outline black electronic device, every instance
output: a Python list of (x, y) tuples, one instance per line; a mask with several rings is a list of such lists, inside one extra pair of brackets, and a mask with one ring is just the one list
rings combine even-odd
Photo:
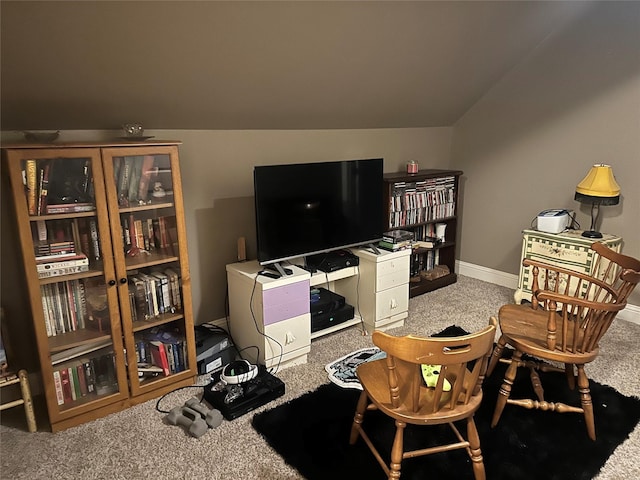
[(311, 333), (316, 332), (344, 322), (354, 318), (354, 307), (348, 304), (345, 304), (336, 310), (323, 313), (315, 314), (311, 314)]
[(255, 166), (254, 171), (254, 190), (257, 240), (257, 258), (261, 265), (278, 264), (283, 261), (338, 249), (377, 243), (382, 239), (384, 210), (383, 158), (370, 159)]
[(336, 293), (321, 287), (317, 288), (313, 287), (310, 292), (310, 311), (312, 318), (315, 315), (332, 312), (342, 308), (345, 304), (345, 298), (342, 296)]
[(315, 270), (319, 270), (328, 273), (336, 271), (345, 268), (359, 265), (359, 257), (348, 250), (341, 249), (331, 252), (313, 255), (306, 257), (306, 263), (307, 267)]
[[(219, 410), (226, 420), (232, 420), (245, 414), (285, 394), (285, 384), (279, 379), (267, 371), (264, 366), (259, 365), (256, 377), (241, 384), (235, 385), (230, 385), (225, 388), (220, 389), (220, 375), (214, 375), (212, 382), (205, 387), (203, 397), (211, 406)], [(233, 389), (234, 395), (230, 396), (230, 389)]]
[(195, 326), (196, 358), (198, 373), (202, 375), (211, 373), (221, 369), (223, 366), (228, 364), (235, 359), (235, 352), (232, 341), (226, 332), (211, 325), (205, 324)]

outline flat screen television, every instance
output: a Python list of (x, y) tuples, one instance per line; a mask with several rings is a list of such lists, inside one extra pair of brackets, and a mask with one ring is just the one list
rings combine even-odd
[(377, 243), (382, 238), (384, 209), (383, 180), (383, 158), (260, 166), (254, 167), (254, 186), (258, 260), (260, 264), (278, 266), (283, 261), (345, 248)]

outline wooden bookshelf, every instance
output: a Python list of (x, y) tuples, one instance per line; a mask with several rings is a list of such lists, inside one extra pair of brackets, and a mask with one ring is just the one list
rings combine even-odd
[[(438, 228), (444, 229), (444, 240), (432, 249), (417, 248), (412, 251), (411, 267), (410, 296), (413, 297), (456, 282), (455, 259), (459, 201), (459, 179), (463, 172), (458, 170), (426, 169), (413, 174), (401, 173), (388, 173), (384, 175), (385, 191), (385, 212), (384, 231), (405, 230), (413, 232), (415, 240), (421, 240), (427, 236), (436, 237)], [(436, 265), (446, 266), (449, 270), (448, 274), (431, 280), (425, 279), (425, 272), (432, 270)]]
[[(197, 373), (185, 227), (177, 141), (152, 142), (72, 143), (42, 145), (20, 144), (2, 146), (3, 174), (9, 177), (20, 245), (35, 334), (34, 354), (39, 358), (49, 418), (53, 432), (80, 424), (163, 394), (175, 388), (192, 382)], [(137, 362), (147, 360), (144, 346), (153, 339), (173, 354), (169, 374), (151, 380), (138, 375)]]

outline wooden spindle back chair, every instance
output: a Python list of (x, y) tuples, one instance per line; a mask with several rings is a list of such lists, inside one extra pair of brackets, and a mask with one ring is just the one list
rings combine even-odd
[[(400, 475), (401, 464), (404, 459), (457, 449), (465, 449), (471, 459), (475, 478), (479, 480), (485, 477), (478, 433), (473, 417), (482, 399), (482, 385), (490, 352), (495, 338), (496, 321), (493, 317), (489, 326), (478, 332), (458, 337), (430, 337), (426, 338), (413, 336), (396, 337), (379, 331), (373, 332), (373, 343), (387, 354), (386, 358), (361, 364), (357, 369), (357, 374), (363, 389), (357, 405), (351, 431), (350, 443), (354, 444), (361, 436), (389, 478), (398, 479)], [(404, 451), (403, 433), (407, 424), (426, 426), (448, 423), (458, 439), (456, 443), (411, 451)], [(365, 431), (363, 422), (365, 411), (378, 410), (395, 420), (396, 430), (389, 462), (385, 462)], [(423, 363), (438, 368), (437, 381), (429, 387), (422, 376)], [(466, 439), (452, 422), (466, 419)]]
[[(584, 414), (588, 434), (594, 441), (596, 437), (592, 401), (584, 366), (595, 359), (599, 352), (599, 342), (621, 310), (625, 308), (628, 297), (640, 281), (640, 261), (617, 252), (600, 243), (595, 243), (590, 247), (594, 252), (594, 267), (595, 277), (529, 259), (523, 260), (523, 265), (531, 268), (532, 280), (532, 302), (519, 305), (504, 305), (499, 312), (501, 335), (494, 350), (486, 373), (490, 375), (501, 358), (506, 344), (514, 348), (499, 394), (491, 425), (497, 424), (506, 405), (511, 404), (533, 409), (551, 410), (562, 413), (571, 412)], [(580, 396), (580, 407), (546, 401), (537, 370), (565, 372), (570, 388), (574, 390), (577, 380)], [(536, 399), (510, 399), (511, 391), (519, 367), (529, 368)], [(564, 364), (563, 370), (549, 362)], [(523, 359), (524, 353), (535, 358)]]

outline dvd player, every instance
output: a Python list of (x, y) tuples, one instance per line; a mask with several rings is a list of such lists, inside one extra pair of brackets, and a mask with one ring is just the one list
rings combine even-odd
[(218, 409), (227, 420), (232, 420), (241, 416), (285, 394), (285, 384), (279, 379), (267, 371), (263, 365), (259, 365), (258, 375), (253, 379), (238, 385), (242, 390), (242, 394), (236, 398), (229, 400), (227, 388), (232, 386), (228, 386), (219, 391), (214, 388), (219, 382), (220, 374), (222, 370), (218, 373), (213, 375), (212, 380), (204, 389), (203, 398), (214, 408)]
[(354, 307), (348, 304), (344, 304), (343, 306), (335, 310), (325, 312), (311, 315), (311, 333), (345, 322), (354, 318)]

